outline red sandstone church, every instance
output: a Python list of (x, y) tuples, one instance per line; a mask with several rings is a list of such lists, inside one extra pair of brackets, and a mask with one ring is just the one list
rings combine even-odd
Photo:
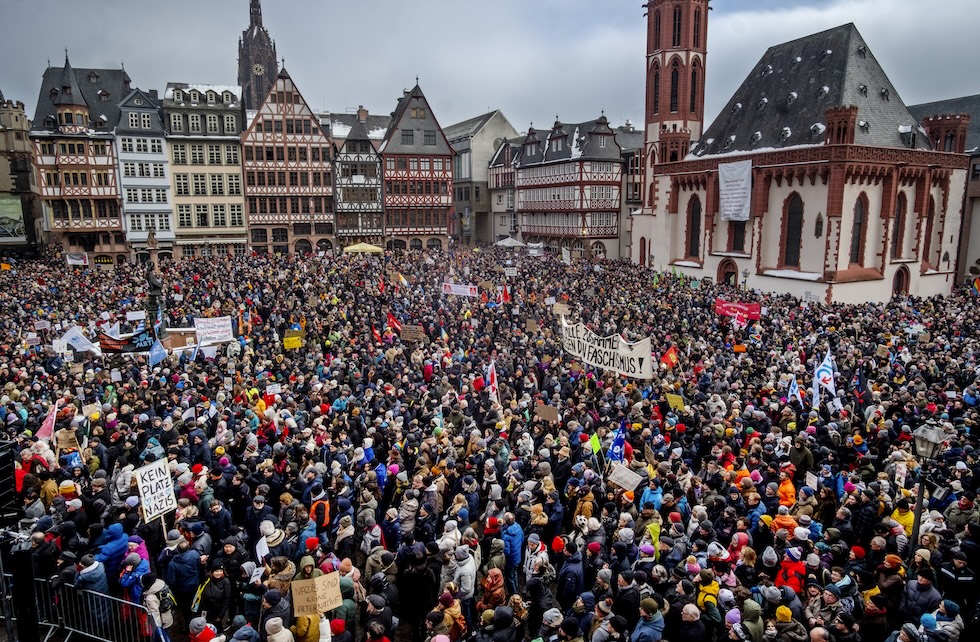
[(969, 115), (940, 113), (919, 121), (911, 114), (853, 23), (769, 48), (712, 124), (704, 130), (704, 92), (709, 0), (650, 0), (648, 7), (646, 100), (646, 190), (643, 209), (633, 217), (632, 260), (655, 267), (671, 267), (691, 277), (712, 279), (829, 302), (885, 301), (895, 292), (924, 296), (948, 293), (954, 283), (969, 157), (964, 152)]

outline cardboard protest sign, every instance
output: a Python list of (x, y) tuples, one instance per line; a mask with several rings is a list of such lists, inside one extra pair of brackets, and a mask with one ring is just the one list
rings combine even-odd
[(526, 330), (529, 332), (539, 332), (539, 327), (537, 321), (534, 319), (527, 319), (526, 324)]
[(338, 571), (309, 580), (294, 580), (290, 584), (293, 606), (293, 612), (295, 616), (308, 615), (321, 615), (342, 605), (343, 601), (339, 585), (340, 575)]
[(425, 335), (424, 331), (421, 325), (409, 325), (407, 324), (402, 326), (401, 337), (402, 340), (408, 342), (419, 342), (424, 341)]
[(265, 389), (265, 393), (270, 395), (281, 394), (282, 390), (281, 388), (281, 384), (277, 383), (272, 384), (268, 384)]
[(876, 356), (886, 358), (889, 356), (889, 351), (888, 347), (883, 345), (879, 345), (876, 350)]
[(553, 307), (553, 313), (557, 315), (570, 315), (570, 309), (568, 305), (563, 303), (556, 303)]
[(170, 512), (177, 509), (177, 499), (174, 492), (173, 481), (169, 472), (167, 459), (161, 459), (134, 470), (137, 479), (137, 483), (143, 509), (145, 522), (149, 522)]
[(616, 484), (625, 490), (633, 491), (642, 481), (643, 477), (623, 465), (618, 463), (613, 463), (608, 477), (608, 481)]
[(543, 404), (538, 404), (535, 409), (535, 417), (547, 421), (554, 422), (559, 420), (559, 413), (557, 407)]

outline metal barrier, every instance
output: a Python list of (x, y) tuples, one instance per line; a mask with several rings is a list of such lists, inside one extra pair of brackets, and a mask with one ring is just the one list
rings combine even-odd
[[(34, 590), (40, 628), (47, 629), (42, 639), (46, 642), (56, 633), (60, 631), (64, 634), (64, 642), (68, 642), (74, 634), (103, 642), (137, 642), (141, 640), (166, 639), (159, 631), (151, 615), (143, 605), (131, 603), (113, 596), (87, 590), (79, 590), (68, 584), (56, 590), (47, 579), (34, 579)], [(3, 579), (13, 590), (17, 590), (16, 579), (7, 574)]]

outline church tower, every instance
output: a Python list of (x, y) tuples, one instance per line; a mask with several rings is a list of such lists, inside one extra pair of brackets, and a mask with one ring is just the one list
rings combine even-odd
[(250, 0), (250, 23), (248, 28), (244, 30), (239, 42), (238, 69), (238, 83), (242, 89), (244, 108), (248, 110), (257, 110), (262, 103), (269, 89), (276, 81), (279, 71), (275, 44), (262, 22), (261, 0)]
[(704, 95), (706, 46), (709, 0), (649, 0), (646, 5), (648, 22), (645, 132), (648, 174), (654, 163), (676, 162), (684, 159), (690, 150), (691, 143), (701, 137), (704, 126)]

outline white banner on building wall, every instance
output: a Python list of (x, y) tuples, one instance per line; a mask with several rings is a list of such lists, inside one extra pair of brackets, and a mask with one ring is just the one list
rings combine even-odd
[(586, 363), (595, 367), (615, 371), (622, 375), (639, 379), (652, 379), (653, 371), (653, 359), (651, 355), (651, 341), (649, 337), (635, 343), (626, 342), (619, 334), (606, 337), (600, 337), (580, 323), (568, 323), (563, 315), (562, 320), (562, 343), (565, 350)]
[(223, 316), (212, 318), (194, 318), (194, 324), (197, 336), (197, 343), (203, 346), (220, 343), (226, 343), (234, 340), (231, 318), (230, 316)]
[(720, 190), (719, 195), (719, 207), (721, 220), (728, 221), (746, 221), (750, 218), (751, 195), (752, 184), (751, 180), (752, 160), (746, 160), (718, 165)]

